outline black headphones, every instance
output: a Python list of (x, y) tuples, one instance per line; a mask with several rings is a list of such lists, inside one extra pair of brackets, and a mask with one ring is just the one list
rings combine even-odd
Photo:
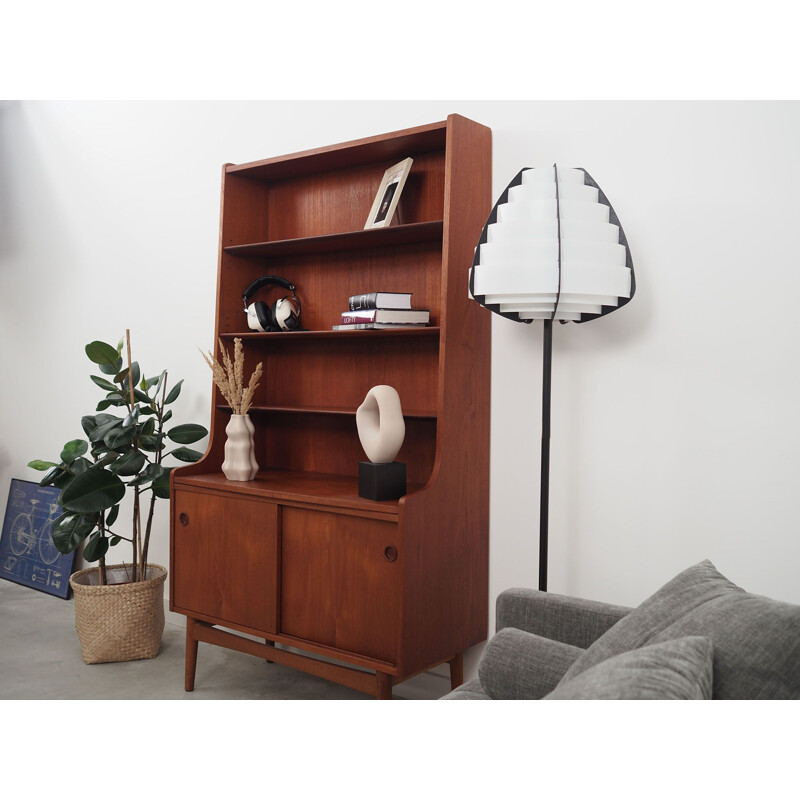
[[(299, 329), (301, 305), (295, 293), (295, 286), (285, 279), (275, 276), (265, 276), (256, 280), (244, 291), (242, 298), (249, 328), (256, 331), (269, 332), (288, 331)], [(252, 294), (262, 287), (268, 285), (277, 285), (289, 290), (292, 295), (281, 298), (271, 306), (261, 300), (248, 305), (248, 300)]]

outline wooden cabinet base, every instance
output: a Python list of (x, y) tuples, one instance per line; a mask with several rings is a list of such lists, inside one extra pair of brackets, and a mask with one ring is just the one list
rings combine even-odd
[[(231, 649), (263, 659), (270, 663), (278, 663), (316, 676), (381, 699), (392, 699), (392, 689), (394, 685), (414, 676), (399, 677), (381, 670), (367, 671), (329, 662), (276, 647), (273, 641), (267, 640), (263, 643), (223, 630), (203, 621), (187, 616), (186, 638), (185, 692), (194, 691), (198, 648), (198, 643), (203, 642)], [(450, 667), (451, 688), (456, 688), (463, 682), (462, 665), (462, 654), (458, 653), (446, 662)]]

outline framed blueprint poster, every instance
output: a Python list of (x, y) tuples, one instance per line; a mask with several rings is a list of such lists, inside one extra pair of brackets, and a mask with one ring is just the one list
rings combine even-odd
[(51, 534), (53, 524), (62, 512), (58, 502), (60, 490), (52, 486), (42, 487), (36, 482), (13, 479), (11, 481), (0, 543), (0, 578), (8, 580), (66, 599), (70, 591), (69, 580), (77, 553), (61, 554), (53, 545)]

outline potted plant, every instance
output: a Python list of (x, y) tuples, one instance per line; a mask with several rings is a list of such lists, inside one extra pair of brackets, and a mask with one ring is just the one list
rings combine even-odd
[[(69, 580), (74, 593), (76, 626), (86, 664), (156, 657), (164, 627), (163, 586), (167, 573), (165, 567), (147, 562), (156, 500), (170, 498), (170, 467), (163, 462), (168, 456), (183, 462), (196, 462), (203, 454), (186, 446), (208, 435), (205, 427), (195, 424), (169, 425), (174, 414), (168, 407), (179, 397), (183, 380), (168, 386), (168, 372), (146, 378), (138, 363), (131, 360), (130, 335), (127, 331), (127, 366), (122, 359), (122, 341), (115, 347), (98, 340), (86, 345), (85, 352), (103, 375), (90, 375), (91, 379), (105, 394), (93, 414), (82, 416), (81, 423), (86, 439), (73, 439), (64, 445), (58, 462), (35, 460), (28, 463), (31, 468), (46, 472), (39, 485), (53, 485), (61, 490), (59, 501), (63, 511), (52, 527), (52, 539), (59, 552), (70, 553), (83, 544), (83, 559), (99, 565), (74, 573)], [(131, 546), (130, 563), (107, 566), (106, 557), (110, 548), (126, 540)], [(120, 505), (127, 494), (131, 501), (131, 527), (123, 527), (119, 517)]]

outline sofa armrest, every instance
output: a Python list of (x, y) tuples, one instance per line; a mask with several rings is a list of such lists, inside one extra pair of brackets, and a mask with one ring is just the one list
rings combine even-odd
[(490, 698), (499, 700), (540, 699), (553, 690), (573, 663), (584, 651), (580, 648), (513, 628), (505, 628), (494, 636), (484, 651), (478, 668), (480, 687)]
[(529, 589), (513, 588), (504, 591), (498, 596), (496, 606), (496, 628), (498, 632), (504, 628), (515, 628), (580, 648), (587, 648), (598, 638), (623, 617), (633, 609), (620, 606)]

